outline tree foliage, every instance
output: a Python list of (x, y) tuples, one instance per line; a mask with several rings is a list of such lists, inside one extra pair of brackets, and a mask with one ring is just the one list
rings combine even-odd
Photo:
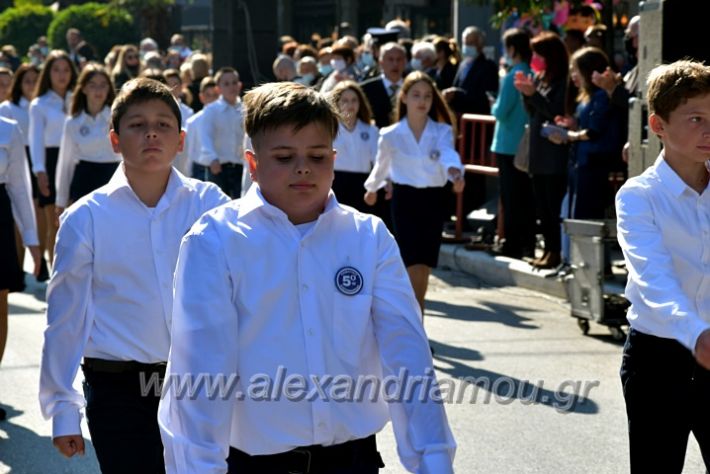
[(0, 44), (12, 44), (17, 50), (20, 55), (25, 54), (29, 47), (36, 42), (38, 37), (46, 34), (48, 27), (52, 21), (54, 14), (50, 8), (39, 5), (25, 4), (26, 5), (9, 8), (0, 13)]

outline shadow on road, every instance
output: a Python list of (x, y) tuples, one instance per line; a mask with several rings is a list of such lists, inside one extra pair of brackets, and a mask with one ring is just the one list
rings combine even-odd
[(427, 314), (427, 316), (438, 317), (442, 317), (469, 322), (493, 322), (502, 324), (506, 326), (523, 329), (539, 329), (539, 326), (531, 323), (532, 319), (518, 314), (530, 310), (522, 307), (518, 307), (491, 302), (483, 300), (477, 300), (477, 306), (463, 306), (440, 301), (436, 301), (426, 300), (426, 308), (440, 314)]
[(0, 461), (10, 468), (10, 472), (21, 474), (42, 474), (53, 473), (92, 474), (100, 472), (95, 457), (93, 446), (89, 440), (85, 439), (86, 452), (85, 456), (68, 459), (62, 457), (52, 445), (51, 437), (39, 435), (14, 421), (24, 413), (10, 406), (0, 404), (7, 411), (7, 419), (0, 422), (0, 431), (4, 432), (6, 439), (0, 439)]

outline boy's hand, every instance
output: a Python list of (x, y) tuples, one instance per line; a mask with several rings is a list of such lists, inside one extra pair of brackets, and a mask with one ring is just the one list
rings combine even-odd
[(70, 458), (76, 454), (85, 455), (85, 446), (83, 438), (81, 435), (67, 435), (65, 436), (60, 436), (53, 439), (53, 444), (59, 451), (63, 455), (68, 458)]
[(710, 370), (710, 328), (701, 333), (696, 342), (695, 351), (695, 357), (697, 362), (705, 369)]
[(48, 177), (46, 172), (40, 172), (36, 174), (39, 191), (43, 196), (48, 197), (50, 194), (49, 182)]
[(369, 191), (365, 193), (364, 198), (365, 203), (370, 206), (374, 206), (376, 204), (377, 200), (377, 194), (378, 193)]
[(221, 173), (222, 169), (220, 162), (219, 162), (217, 158), (210, 163), (209, 167), (210, 171), (213, 175), (217, 175)]

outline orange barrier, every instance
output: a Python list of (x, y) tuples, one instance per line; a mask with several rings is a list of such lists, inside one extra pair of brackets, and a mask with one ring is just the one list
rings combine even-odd
[[(496, 121), (492, 115), (463, 114), (459, 121), (458, 151), (464, 165), (464, 172), (498, 177), (498, 170), (494, 155), (489, 149), (490, 145), (487, 138), (492, 131)], [(455, 240), (461, 240), (463, 229), (463, 193), (458, 193), (456, 199), (456, 213)]]

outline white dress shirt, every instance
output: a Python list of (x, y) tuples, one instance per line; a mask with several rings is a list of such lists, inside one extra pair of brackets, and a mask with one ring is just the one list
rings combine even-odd
[(175, 161), (174, 166), (184, 174), (188, 176), (192, 175), (192, 163), (197, 161), (201, 150), (199, 127), (200, 122), (203, 115), (203, 109), (192, 115), (187, 119), (184, 126), (185, 134), (185, 138), (183, 152), (178, 154)]
[(698, 336), (705, 330), (710, 329), (710, 189), (699, 194), (686, 184), (667, 163), (662, 152), (654, 164), (639, 176), (631, 178), (622, 186), (616, 197), (618, 239), (624, 254), (629, 275), (625, 295), (631, 303), (627, 316), (631, 326), (644, 333), (663, 338), (675, 339), (693, 352)]
[(201, 145), (201, 151), (198, 163), (208, 167), (216, 158), (221, 163), (229, 163), (242, 164), (244, 132), (242, 102), (238, 100), (235, 105), (229, 104), (221, 95), (219, 99), (203, 108), (204, 112), (199, 129)]
[(28, 138), (33, 171), (35, 175), (41, 172), (46, 172), (45, 161), (45, 148), (52, 147), (59, 147), (72, 93), (67, 93), (64, 99), (51, 89), (43, 95), (32, 100), (29, 109), (29, 134)]
[[(395, 241), (380, 219), (339, 205), (331, 192), (324, 210), (311, 229), (296, 229), (284, 212), (266, 202), (255, 183), (244, 198), (212, 210), (197, 222), (182, 242), (176, 271), (171, 350), (167, 373), (171, 377), (188, 374), (239, 375), (238, 389), (247, 393), (248, 383), (256, 374), (266, 374), (273, 382), (280, 370), (306, 377), (309, 391), (313, 386), (311, 376), (343, 375), (355, 381), (359, 376), (381, 377), (398, 373), (405, 366), (414, 376), (432, 368), (432, 361), (418, 306)], [(229, 445), (253, 455), (274, 454), (309, 445), (333, 445), (368, 436), (382, 429), (391, 417), (402, 462), (411, 472), (450, 473), (455, 444), (442, 403), (420, 402), (418, 388), (412, 401), (387, 403), (383, 398), (332, 402), (323, 398), (292, 400), (279, 396), (266, 400), (207, 397), (204, 390), (183, 398), (167, 387), (160, 404), (159, 417), (168, 473), (225, 473)], [(347, 267), (355, 268), (361, 275), (360, 291), (351, 297), (336, 288), (337, 273)]]
[(440, 123), (429, 118), (418, 143), (405, 118), (395, 124), (384, 128), (380, 132), (376, 163), (364, 185), (367, 190), (373, 192), (385, 186), (388, 177), (395, 183), (419, 188), (444, 186), (449, 178), (448, 169), (452, 167), (463, 171), (463, 166), (454, 145), (451, 125)]
[(18, 104), (15, 104), (8, 100), (0, 103), (0, 116), (11, 119), (17, 122), (23, 135), (23, 143), (26, 147), (29, 145), (28, 136), (29, 138), (29, 106), (30, 102), (24, 97), (21, 97)]
[(63, 213), (57, 237), (55, 262), (47, 294), (48, 310), (42, 359), (39, 397), (43, 415), (53, 419), (53, 437), (79, 433), (80, 409), (85, 403), (84, 398), (71, 387), (82, 357), (154, 363), (167, 360), (170, 344), (169, 322), (172, 309), (172, 281), (181, 238), (204, 212), (227, 201), (228, 197), (213, 184), (187, 178), (172, 169), (166, 190), (155, 208), (149, 208), (138, 198), (128, 183), (122, 164), (108, 184), (80, 199)]
[(39, 245), (32, 195), (29, 170), (22, 138), (22, 134), (17, 123), (4, 117), (0, 117), (0, 184), (5, 184), (11, 203), (13, 216), (19, 228), (25, 246)]
[(351, 132), (340, 122), (338, 133), (333, 143), (333, 147), (336, 151), (336, 156), (334, 167), (336, 171), (342, 171), (364, 173), (369, 173), (374, 165), (377, 149), (377, 145), (379, 134), (378, 129), (374, 126), (357, 120), (355, 126)]
[[(399, 92), (403, 84), (403, 79), (400, 79), (398, 82), (394, 83), (388, 79), (385, 74), (381, 74), (380, 77), (382, 80), (385, 88), (388, 95), (392, 99), (393, 92), (396, 93), (395, 94)], [(392, 88), (393, 83), (397, 86), (395, 92)]]
[(71, 184), (76, 166), (81, 161), (100, 163), (116, 163), (121, 160), (121, 156), (113, 151), (109, 137), (109, 131), (111, 127), (111, 112), (109, 107), (104, 107), (101, 112), (94, 117), (85, 112), (73, 117), (68, 117), (65, 122), (56, 170), (56, 206), (66, 208), (69, 202)]

